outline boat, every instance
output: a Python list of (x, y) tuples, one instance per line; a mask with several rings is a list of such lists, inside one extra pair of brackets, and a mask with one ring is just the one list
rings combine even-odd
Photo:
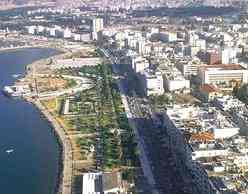
[(3, 90), (3, 93), (8, 96), (15, 97), (21, 96), (22, 94), (16, 90), (16, 87), (12, 86), (5, 86)]
[(13, 74), (12, 77), (15, 78), (16, 78), (20, 77), (20, 74)]
[(26, 95), (30, 95), (31, 94), (30, 89), (28, 85), (15, 85), (13, 86), (5, 86), (2, 91), (5, 95), (13, 97), (22, 97)]
[(7, 152), (6, 153), (10, 154), (10, 153), (14, 152), (14, 149), (10, 149), (5, 151)]

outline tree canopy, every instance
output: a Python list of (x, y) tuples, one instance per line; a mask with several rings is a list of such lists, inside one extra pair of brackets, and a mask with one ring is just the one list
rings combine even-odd
[(240, 100), (247, 104), (248, 104), (248, 84), (244, 84), (240, 86), (238, 86), (238, 85), (234, 87), (233, 91), (233, 95), (235, 96)]

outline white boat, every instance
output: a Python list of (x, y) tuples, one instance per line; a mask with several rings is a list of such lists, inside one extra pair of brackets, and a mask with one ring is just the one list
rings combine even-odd
[(3, 93), (7, 95), (7, 96), (16, 97), (21, 97), (26, 95), (30, 95), (30, 89), (28, 85), (16, 85), (12, 86), (5, 86), (3, 89)]
[(15, 78), (16, 78), (20, 77), (20, 74), (13, 74), (12, 77)]
[(10, 153), (14, 152), (14, 149), (10, 149), (5, 151), (7, 152), (6, 153), (10, 154)]
[(17, 91), (15, 86), (5, 86), (3, 90), (3, 93), (7, 95), (8, 96), (17, 97), (22, 95), (21, 92), (19, 92)]

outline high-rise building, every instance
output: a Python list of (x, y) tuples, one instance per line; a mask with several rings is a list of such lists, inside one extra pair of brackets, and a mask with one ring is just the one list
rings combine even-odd
[(99, 33), (103, 30), (104, 26), (104, 23), (102, 18), (95, 18), (94, 20), (93, 18), (92, 25), (92, 39), (94, 40), (98, 40), (99, 38)]

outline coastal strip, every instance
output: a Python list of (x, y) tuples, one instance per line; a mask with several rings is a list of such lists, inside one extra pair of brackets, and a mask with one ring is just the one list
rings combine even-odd
[[(59, 171), (56, 183), (54, 190), (54, 193), (59, 194), (71, 194), (72, 192), (73, 169), (73, 165), (72, 146), (69, 138), (66, 133), (64, 129), (55, 118), (51, 112), (44, 106), (38, 98), (23, 97), (26, 101), (31, 103), (36, 107), (49, 123), (50, 124), (52, 129), (55, 134), (60, 146)], [(34, 77), (38, 71), (51, 63), (51, 61), (59, 58), (63, 58), (67, 54), (66, 50), (61, 47), (59, 48), (54, 48), (60, 51), (61, 52), (56, 55), (48, 58), (38, 60), (26, 66), (26, 71), (24, 75), (24, 79), (30, 76)]]
[(51, 124), (54, 131), (57, 135), (59, 141), (62, 148), (62, 173), (60, 173), (59, 180), (59, 188), (57, 191), (58, 194), (70, 194), (72, 193), (72, 189), (73, 169), (73, 164), (72, 147), (71, 143), (65, 131), (62, 126), (58, 123), (51, 113), (45, 108), (39, 100), (25, 99), (29, 102), (30, 102), (36, 106), (45, 117), (50, 124)]

